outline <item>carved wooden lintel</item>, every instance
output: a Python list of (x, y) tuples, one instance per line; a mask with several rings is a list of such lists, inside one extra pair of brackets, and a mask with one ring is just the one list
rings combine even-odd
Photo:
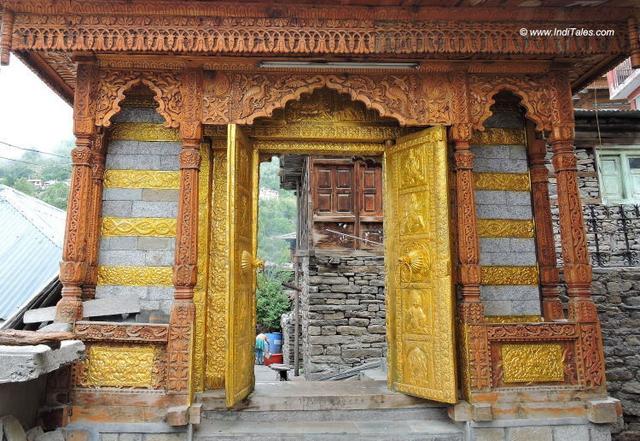
[(112, 342), (135, 343), (166, 343), (168, 340), (168, 332), (169, 326), (165, 324), (148, 324), (126, 323), (98, 322), (91, 322), (77, 321), (74, 327), (74, 331), (75, 337), (83, 341), (101, 341)]

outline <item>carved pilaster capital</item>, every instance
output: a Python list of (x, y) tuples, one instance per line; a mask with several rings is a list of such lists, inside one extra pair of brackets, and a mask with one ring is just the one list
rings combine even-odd
[(88, 166), (88, 167), (92, 165), (92, 152), (88, 145), (79, 145), (73, 149), (72, 149), (71, 153), (72, 163), (75, 166)]
[[(179, 161), (181, 169), (199, 169), (201, 160), (201, 156), (199, 150), (195, 148), (184, 146), (179, 155)], [(198, 146), (200, 144), (195, 144)]]
[(590, 297), (572, 297), (569, 301), (569, 306), (568, 310), (569, 314), (569, 319), (581, 323), (594, 323), (598, 322), (597, 306), (596, 306)]
[(174, 271), (173, 280), (176, 287), (176, 299), (178, 294), (177, 288), (191, 288), (191, 296), (181, 297), (185, 299), (193, 297), (193, 287), (195, 286), (197, 278), (197, 265), (188, 263), (183, 263), (181, 264), (176, 264), (174, 267)]
[(459, 171), (470, 170), (474, 169), (473, 168), (474, 158), (475, 156), (470, 150), (466, 149), (461, 150), (457, 150), (454, 154), (455, 169)]
[(551, 136), (551, 142), (555, 150), (555, 145), (558, 144), (567, 143), (572, 144), (575, 137), (575, 124), (567, 122), (563, 122), (565, 123), (556, 124), (552, 127)]
[(60, 263), (60, 273), (59, 277), (61, 282), (64, 284), (76, 285), (80, 285), (85, 279), (87, 265), (86, 262), (68, 261), (64, 261)]
[[(451, 128), (451, 138), (455, 141), (456, 145), (456, 149), (459, 149), (458, 144), (463, 148), (468, 148), (471, 139), (473, 134), (473, 128), (472, 124), (459, 123), (461, 124), (454, 124)], [(466, 142), (466, 147), (464, 146)]]

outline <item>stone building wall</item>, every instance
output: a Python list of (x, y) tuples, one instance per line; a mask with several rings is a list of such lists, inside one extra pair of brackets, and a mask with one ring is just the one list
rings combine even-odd
[[(178, 200), (178, 156), (181, 146), (178, 140), (166, 140), (176, 136), (161, 130), (157, 140), (150, 141), (154, 136), (141, 138), (142, 131), (162, 126), (163, 118), (152, 108), (141, 108), (123, 107), (122, 111), (113, 118), (113, 138), (107, 145), (105, 184), (102, 200), (102, 220), (103, 224), (98, 263), (100, 267), (96, 298), (138, 297), (143, 311), (139, 318), (144, 321), (152, 311), (166, 319), (171, 307), (173, 292), (171, 277), (171, 269), (174, 260), (175, 228)], [(167, 178), (165, 183), (139, 181), (134, 183), (130, 180), (124, 179), (146, 171), (166, 173)], [(146, 270), (154, 272), (157, 276), (140, 287), (140, 271)], [(104, 227), (106, 222), (119, 226), (116, 233)], [(164, 226), (159, 229), (149, 228), (150, 223), (160, 221)], [(115, 274), (113, 268), (120, 273)]]
[[(608, 393), (613, 397), (622, 401), (625, 426), (614, 428), (613, 440), (624, 441), (640, 439), (640, 265), (633, 255), (640, 254), (640, 215), (636, 215), (634, 206), (605, 206), (601, 197), (597, 171), (596, 150), (602, 146), (640, 146), (640, 118), (627, 118), (614, 114), (601, 114), (597, 123), (594, 115), (579, 111), (576, 116), (576, 150), (578, 173), (578, 185), (580, 190), (587, 233), (588, 246), (593, 267), (592, 295), (598, 307), (603, 333)], [(556, 181), (551, 163), (551, 147), (547, 156), (550, 173), (550, 194), (558, 262), (562, 265), (558, 217)], [(626, 239), (624, 233), (622, 211), (626, 214)]]
[(343, 255), (317, 253), (308, 258), (308, 272), (302, 272), (305, 289), (301, 297), (304, 372), (307, 379), (313, 380), (328, 374), (336, 373), (363, 363), (384, 357), (386, 353), (386, 341), (384, 283), (384, 256), (363, 252), (356, 252)]

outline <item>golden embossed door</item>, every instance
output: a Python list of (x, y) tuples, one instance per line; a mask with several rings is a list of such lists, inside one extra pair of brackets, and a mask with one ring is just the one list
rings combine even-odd
[(227, 167), (227, 190), (228, 198), (227, 213), (228, 248), (228, 277), (226, 361), (225, 386), (226, 403), (229, 408), (248, 396), (254, 388), (254, 354), (256, 319), (256, 268), (260, 262), (256, 259), (258, 160), (258, 154), (252, 147), (250, 142), (239, 126), (232, 124), (228, 126)]
[(385, 200), (384, 213), (388, 352), (389, 374), (389, 388), (419, 397), (450, 403), (456, 402), (455, 354), (454, 345), (454, 300), (451, 269), (451, 245), (449, 219), (449, 200), (446, 132), (443, 127), (438, 126), (398, 139), (396, 145), (385, 152)]

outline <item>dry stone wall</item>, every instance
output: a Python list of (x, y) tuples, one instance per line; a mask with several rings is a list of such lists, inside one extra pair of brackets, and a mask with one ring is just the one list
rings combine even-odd
[(386, 350), (386, 342), (384, 276), (384, 256), (360, 252), (346, 255), (329, 255), (317, 254), (308, 258), (308, 272), (304, 272), (305, 290), (301, 296), (304, 371), (306, 379), (314, 379), (384, 357)]

